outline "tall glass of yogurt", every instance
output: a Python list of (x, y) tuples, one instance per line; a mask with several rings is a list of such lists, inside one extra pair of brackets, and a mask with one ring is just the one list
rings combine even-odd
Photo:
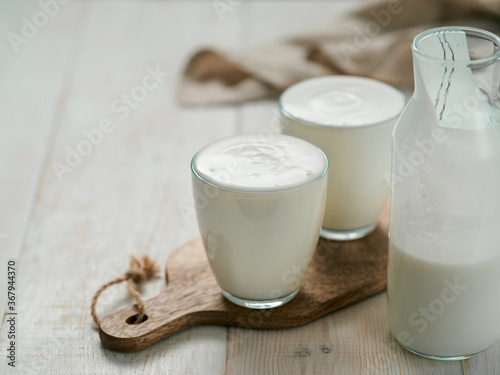
[(198, 224), (211, 268), (224, 296), (232, 302), (245, 307), (259, 309), (278, 307), (291, 300), (297, 294), (316, 247), (323, 219), (326, 197), (328, 160), (319, 148), (301, 139), (281, 134), (275, 134), (269, 138), (263, 139), (257, 135), (239, 135), (219, 140), (206, 146), (193, 157), (191, 165), (194, 198)]
[(328, 188), (326, 208), (321, 236), (328, 239), (341, 240), (351, 240), (360, 238), (370, 233), (375, 227), (388, 198), (391, 161), (391, 136), (394, 126), (406, 103), (406, 98), (400, 91), (384, 83), (372, 79), (350, 76), (326, 76), (302, 81), (288, 88), (279, 98), (279, 105), (284, 133), (304, 139), (316, 145), (324, 151), (330, 163)]

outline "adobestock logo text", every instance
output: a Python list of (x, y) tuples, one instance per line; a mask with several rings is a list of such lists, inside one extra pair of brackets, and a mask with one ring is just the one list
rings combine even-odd
[(26, 17), (21, 17), (22, 24), (20, 33), (10, 32), (6, 35), (10, 44), (16, 54), (19, 53), (19, 48), (21, 45), (28, 44), (34, 37), (38, 35), (40, 30), (48, 25), (50, 19), (54, 18), (58, 15), (62, 5), (68, 4), (70, 0), (41, 0), (37, 3), (41, 9), (34, 13), (30, 18)]

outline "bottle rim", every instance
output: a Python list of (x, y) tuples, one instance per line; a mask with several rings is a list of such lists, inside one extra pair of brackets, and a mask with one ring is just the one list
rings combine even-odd
[[(427, 30), (417, 35), (412, 42), (412, 49), (413, 53), (424, 59), (445, 62), (451, 65), (466, 65), (470, 67), (478, 67), (490, 65), (500, 60), (500, 38), (496, 34), (479, 28), (464, 26), (448, 26), (446, 27), (440, 27)], [(447, 60), (429, 55), (419, 49), (418, 45), (423, 39), (433, 34), (443, 33), (449, 31), (462, 31), (467, 35), (478, 37), (488, 40), (494, 44), (496, 48), (495, 52), (488, 56), (472, 60)]]

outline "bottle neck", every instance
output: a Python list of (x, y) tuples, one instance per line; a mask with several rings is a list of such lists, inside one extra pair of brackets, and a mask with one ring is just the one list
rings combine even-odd
[(436, 112), (446, 111), (450, 104), (464, 105), (475, 100), (485, 101), (491, 104), (498, 103), (499, 99), (500, 75), (500, 39), (493, 34), (479, 29), (467, 28), (449, 27), (430, 30), (418, 35), (412, 44), (415, 86), (415, 97), (427, 100), (434, 104)]

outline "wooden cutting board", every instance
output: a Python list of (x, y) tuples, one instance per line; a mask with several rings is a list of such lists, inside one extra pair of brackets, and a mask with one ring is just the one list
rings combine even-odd
[(101, 320), (100, 337), (104, 346), (115, 351), (126, 352), (141, 350), (188, 327), (205, 324), (225, 325), (257, 329), (276, 329), (299, 326), (385, 290), (386, 284), (388, 236), (388, 209), (380, 219), (378, 227), (368, 236), (359, 240), (343, 242), (320, 240), (315, 255), (300, 291), (294, 299), (281, 307), (265, 310), (253, 310), (238, 306), (226, 300), (222, 295), (209, 266), (201, 240), (197, 239), (182, 246), (171, 254), (167, 263), (166, 272), (167, 288), (156, 297), (144, 302), (148, 319), (139, 324), (130, 324), (136, 315), (135, 307), (131, 306), (111, 314)]

